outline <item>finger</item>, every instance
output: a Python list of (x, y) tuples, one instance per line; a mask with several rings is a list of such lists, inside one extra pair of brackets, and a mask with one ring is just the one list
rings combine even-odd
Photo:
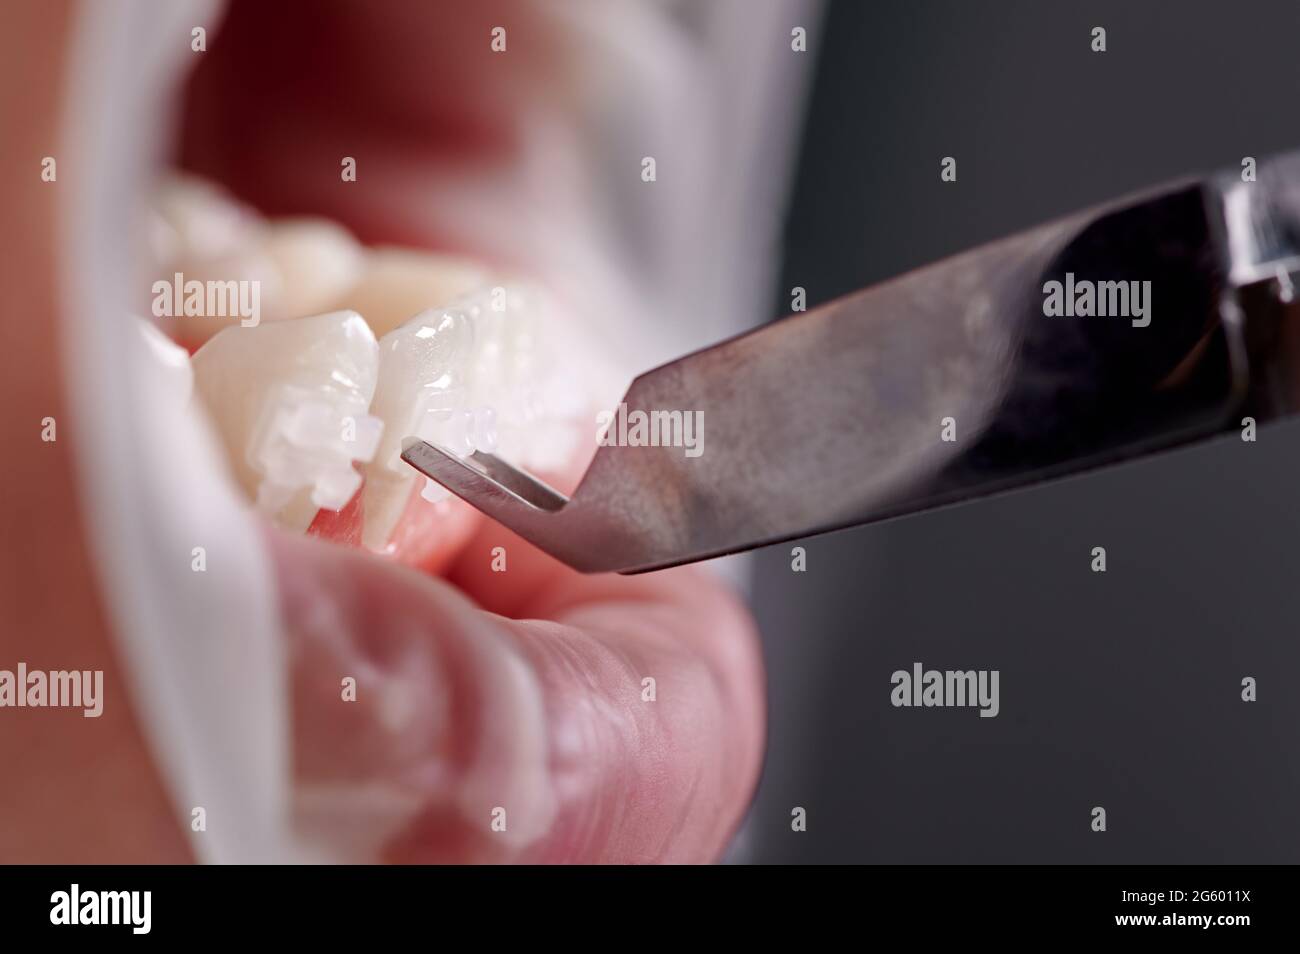
[[(355, 831), (392, 861), (701, 862), (720, 854), (748, 802), (759, 764), (763, 723), (760, 663), (747, 616), (725, 591), (703, 573), (681, 570), (633, 580), (583, 577), (546, 567), (546, 558), (519, 550), (521, 580), (496, 583), (503, 590), (545, 575), (560, 586), (549, 601), (554, 620), (511, 619), (483, 611), (447, 584), (312, 541), (275, 536), (274, 545), (292, 657), (296, 765), (305, 821), (314, 831)], [(340, 701), (339, 686), (349, 673), (358, 680), (356, 702)]]

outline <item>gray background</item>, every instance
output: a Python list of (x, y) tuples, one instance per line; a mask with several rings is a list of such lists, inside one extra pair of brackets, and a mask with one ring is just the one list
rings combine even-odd
[[(1300, 541), (1300, 426), (1262, 429), (1257, 444), (1226, 440), (1019, 494), (806, 541), (808, 572), (792, 573), (788, 544), (758, 554), (755, 598), (770, 667), (770, 740), (763, 781), (737, 856), (752, 861), (925, 862), (1292, 862), (1300, 860), (1300, 732), (1297, 545)], [(788, 311), (790, 286), (803, 285), (812, 305), (954, 252), (1144, 185), (1300, 146), (1300, 5), (1235, 2), (843, 2), (832, 3), (813, 46), (820, 58), (787, 228), (784, 276), (775, 313)], [(980, 720), (975, 709), (895, 709), (889, 704), (890, 674), (917, 661), (934, 668), (1001, 670), (1001, 715)], [(1246, 674), (1259, 680), (1259, 702), (1242, 703), (1239, 683)], [(958, 182), (939, 182), (939, 159), (957, 157)], [(1090, 572), (1090, 549), (1108, 550), (1108, 573)], [(1090, 52), (1090, 30), (1107, 28), (1108, 52)], [(1092, 833), (1090, 809), (1105, 806), (1109, 831)], [(790, 810), (807, 809), (808, 831), (790, 831)]]

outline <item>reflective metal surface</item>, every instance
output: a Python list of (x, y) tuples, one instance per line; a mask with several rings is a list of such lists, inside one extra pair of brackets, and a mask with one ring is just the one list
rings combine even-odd
[[(1289, 276), (1299, 268), (1300, 160), (1289, 156), (1260, 166), (1257, 183), (1232, 174), (1172, 186), (1089, 210), (971, 251), (693, 354), (637, 377), (623, 401), (619, 416), (651, 411), (695, 414), (703, 426), (700, 454), (691, 457), (682, 446), (601, 446), (571, 500), (489, 454), (463, 461), (416, 440), (402, 454), (408, 463), (569, 565), (584, 571), (645, 571), (949, 504), (1078, 472), (1240, 428), (1246, 415), (1262, 423), (1300, 407), (1295, 361), (1300, 343)], [(1149, 290), (1149, 321), (1133, 315), (1045, 315), (1046, 282), (1073, 289), (1132, 281)], [(1112, 309), (1119, 302), (1117, 285), (1105, 285)]]

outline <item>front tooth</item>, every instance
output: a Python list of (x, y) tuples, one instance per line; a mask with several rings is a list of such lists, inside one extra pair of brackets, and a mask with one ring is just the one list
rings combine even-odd
[[(462, 308), (426, 310), (379, 340), (379, 383), (370, 409), (384, 422), (384, 433), (372, 463), (366, 469), (366, 483), (363, 495), (364, 522), (363, 543), (375, 551), (384, 549), (407, 504), (416, 475), (400, 458), (402, 438), (413, 433), (431, 440), (441, 436), (443, 442), (468, 454), (464, 440), (457, 441), (453, 433), (463, 416), (467, 384), (463, 372), (474, 346), (472, 319)], [(426, 499), (439, 500), (437, 493), (426, 495)]]
[(565, 400), (564, 390), (573, 383), (551, 358), (550, 340), (539, 333), (554, 323), (546, 321), (547, 301), (533, 289), (516, 285), (498, 285), (463, 298), (449, 307), (426, 310), (380, 339), (380, 370), (372, 412), (385, 422), (384, 434), (374, 460), (367, 466), (363, 505), (366, 520), (362, 543), (374, 550), (384, 550), (408, 503), (415, 480), (424, 480), (421, 496), (434, 503), (449, 496), (443, 488), (419, 476), (400, 459), (402, 439), (413, 435), (463, 456), (479, 451), (496, 454), (523, 467), (558, 468), (571, 457), (577, 438), (575, 425), (587, 402)]
[(442, 306), (474, 291), (486, 283), (489, 274), (482, 267), (465, 260), (397, 247), (381, 247), (368, 251), (358, 282), (337, 301), (337, 307), (354, 309), (365, 315), (378, 337), (396, 329), (411, 317), (432, 307)]
[(365, 321), (356, 312), (344, 311), (244, 328), (233, 326), (216, 335), (193, 355), (195, 389), (207, 405), (242, 489), (282, 526), (305, 531), (319, 508), (340, 510), (355, 493), (362, 481), (352, 462), (372, 459), (384, 428), (380, 420), (367, 413), (375, 391), (378, 369), (378, 343)]

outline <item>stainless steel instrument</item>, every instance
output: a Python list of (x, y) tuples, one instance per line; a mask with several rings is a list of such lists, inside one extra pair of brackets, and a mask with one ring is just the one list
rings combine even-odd
[[(1261, 163), (1255, 181), (1244, 181), (1241, 170), (1176, 183), (1090, 209), (973, 250), (681, 358), (634, 379), (610, 431), (619, 435), (633, 414), (696, 414), (704, 437), (697, 457), (678, 446), (601, 446), (571, 498), (491, 454), (477, 453), (463, 459), (420, 440), (408, 441), (402, 457), (412, 466), (555, 557), (581, 571), (647, 571), (923, 510), (1037, 483), (1229, 432), (1239, 433), (1247, 416), (1262, 424), (1300, 407), (1300, 318), (1291, 280), (1300, 269), (1300, 153)], [(1075, 315), (1048, 315), (1055, 280)], [(1122, 313), (1078, 315), (1084, 289), (1093, 288), (1093, 308)], [(1130, 314), (1145, 287), (1145, 319)]]

